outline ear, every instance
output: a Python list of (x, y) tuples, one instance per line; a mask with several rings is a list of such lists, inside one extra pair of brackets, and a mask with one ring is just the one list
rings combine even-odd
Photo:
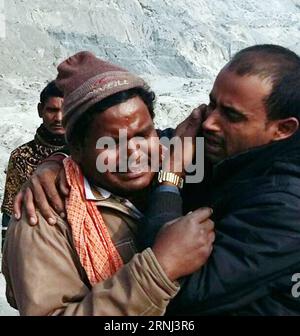
[(296, 118), (292, 117), (290, 117), (290, 118), (278, 120), (277, 125), (277, 131), (276, 129), (274, 140), (282, 140), (287, 138), (293, 135), (299, 128), (299, 122)]
[(38, 103), (37, 107), (38, 111), (39, 117), (42, 118), (43, 107), (41, 103)]

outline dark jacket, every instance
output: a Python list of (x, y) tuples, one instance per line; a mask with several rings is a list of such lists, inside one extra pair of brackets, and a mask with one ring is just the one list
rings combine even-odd
[[(213, 206), (216, 229), (216, 239), (213, 252), (207, 263), (201, 270), (186, 278), (181, 291), (169, 307), (169, 314), (198, 314), (213, 315), (218, 314), (241, 315), (300, 315), (300, 298), (293, 297), (292, 288), (295, 284), (292, 280), (293, 274), (300, 273), (300, 131), (291, 138), (258, 148), (249, 151), (223, 161), (215, 167), (210, 177), (202, 184), (187, 186), (184, 191), (184, 210), (189, 211), (204, 205)], [(148, 212), (147, 231), (149, 237), (165, 221), (173, 219), (171, 215), (167, 219), (167, 214), (180, 214), (180, 209), (175, 210), (167, 199), (176, 195), (169, 193), (157, 193)], [(151, 227), (156, 229), (151, 231)]]

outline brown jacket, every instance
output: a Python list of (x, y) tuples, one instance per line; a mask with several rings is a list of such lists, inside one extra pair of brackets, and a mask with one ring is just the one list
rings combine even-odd
[(139, 221), (121, 199), (111, 197), (105, 198), (97, 196), (97, 204), (107, 225), (113, 241), (126, 265), (110, 278), (91, 287), (73, 244), (71, 230), (67, 222), (57, 217), (58, 223), (51, 227), (39, 213), (39, 224), (35, 226), (29, 226), (24, 213), (19, 223), (12, 219), (4, 249), (2, 268), (7, 284), (6, 295), (9, 303), (20, 311), (20, 315), (104, 315), (108, 316), (127, 315), (163, 315), (170, 300), (177, 294), (179, 287), (168, 279), (155, 257), (151, 249), (149, 248), (140, 253), (136, 253), (135, 238), (136, 227)]

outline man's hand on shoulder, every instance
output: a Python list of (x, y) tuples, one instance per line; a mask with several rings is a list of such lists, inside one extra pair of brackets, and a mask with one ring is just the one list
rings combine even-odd
[(68, 195), (69, 189), (66, 179), (62, 163), (62, 160), (46, 160), (38, 166), (36, 170), (28, 181), (24, 184), (14, 200), (14, 216), (17, 220), (21, 218), (22, 206), (24, 206), (25, 211), (28, 221), (31, 225), (36, 225), (38, 222), (38, 218), (36, 214), (36, 207), (38, 208), (41, 214), (47, 221), (51, 225), (56, 224), (56, 217), (53, 210), (63, 218), (65, 217), (64, 201), (64, 197)]

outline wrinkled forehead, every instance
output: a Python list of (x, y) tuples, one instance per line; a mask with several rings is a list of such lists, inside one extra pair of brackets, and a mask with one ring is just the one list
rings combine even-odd
[(98, 114), (95, 119), (94, 123), (94, 128), (104, 134), (110, 134), (116, 136), (119, 132), (120, 129), (126, 129), (129, 134), (127, 135), (139, 133), (148, 127), (154, 127), (152, 118), (147, 107), (143, 101), (140, 97), (133, 97), (124, 102), (113, 106)]
[(213, 86), (213, 90), (217, 88), (220, 90), (231, 88), (237, 92), (239, 88), (243, 89), (242, 88), (250, 90), (254, 92), (258, 92), (258, 90), (254, 90), (258, 85), (261, 90), (263, 88), (262, 92), (264, 96), (270, 94), (272, 90), (273, 84), (273, 80), (269, 76), (265, 76), (254, 73), (249, 73), (241, 75), (242, 74), (235, 72), (237, 71), (232, 71), (228, 65), (225, 65), (221, 70), (217, 76)]
[(271, 81), (267, 79), (263, 79), (256, 75), (241, 76), (229, 70), (225, 66), (218, 75), (213, 86), (213, 88), (210, 94), (210, 98), (212, 99), (221, 106), (231, 107), (246, 114), (260, 114), (264, 115), (266, 112), (265, 101), (272, 91), (272, 85)]

